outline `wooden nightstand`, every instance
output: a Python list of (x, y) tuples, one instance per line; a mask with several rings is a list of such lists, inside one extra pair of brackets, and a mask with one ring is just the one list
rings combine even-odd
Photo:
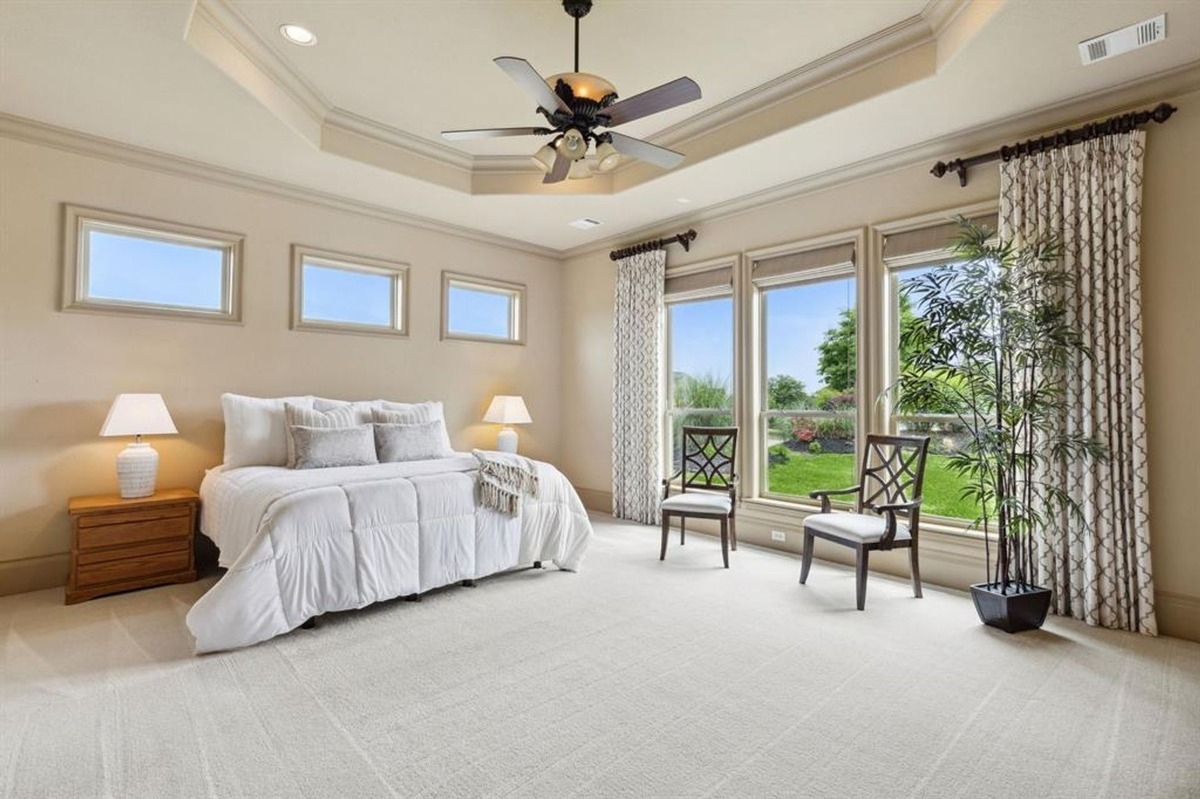
[(199, 499), (195, 491), (188, 489), (166, 489), (141, 499), (123, 499), (115, 495), (79, 497), (70, 499), (68, 509), (73, 524), (70, 573), (66, 587), (66, 603), (71, 604), (107, 594), (170, 583), (195, 581), (194, 542)]

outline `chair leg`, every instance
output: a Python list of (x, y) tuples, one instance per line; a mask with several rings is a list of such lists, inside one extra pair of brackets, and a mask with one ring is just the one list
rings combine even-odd
[(800, 584), (805, 584), (809, 573), (813, 557), (814, 536), (805, 530), (804, 537), (802, 560), (802, 566), (799, 581)]
[(918, 547), (914, 538), (910, 550), (910, 565), (914, 594), (916, 598), (922, 598), (923, 596), (919, 566)]
[(856, 577), (857, 609), (861, 611), (864, 610), (868, 569), (868, 562), (869, 550), (859, 546), (857, 551), (856, 566)]
[(729, 518), (729, 525), (731, 544), (731, 549), (736, 552), (738, 543), (736, 531), (736, 517), (731, 514)]
[(661, 528), (661, 542), (660, 561), (665, 560), (665, 556), (667, 549), (669, 530), (669, 523), (670, 515), (664, 512), (662, 515)]
[(724, 564), (724, 568), (729, 569), (729, 533), (728, 518), (721, 518), (721, 526), (720, 530), (721, 536), (722, 555)]
[(682, 547), (685, 543), (685, 535), (686, 517), (680, 516), (680, 544)]

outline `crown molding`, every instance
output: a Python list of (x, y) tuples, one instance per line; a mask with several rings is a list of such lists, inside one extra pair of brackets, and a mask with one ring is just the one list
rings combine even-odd
[[(541, 182), (542, 175), (524, 156), (473, 156), (452, 147), (401, 130), (336, 106), (290, 66), (286, 58), (225, 0), (196, 0), (184, 39), (268, 109), (321, 150), (470, 194), (613, 194), (661, 177), (664, 171), (639, 162), (628, 162), (599, 180), (579, 181), (568, 189), (547, 189)], [(653, 143), (684, 150), (690, 165), (711, 158), (824, 114), (936, 74), (940, 33), (975, 0), (930, 0), (919, 13), (647, 137)]]
[(0, 112), (0, 139), (10, 139), (208, 183), (252, 192), (270, 197), (300, 202), (404, 225), (539, 257), (561, 260), (561, 252), (555, 249), (417, 215), (286, 182), (279, 181), (64, 128)]
[(887, 28), (716, 105), (681, 122), (660, 131), (647, 139), (661, 146), (674, 147), (738, 122), (779, 104), (796, 98), (840, 78), (850, 75), (932, 41), (933, 33), (925, 19), (919, 14)]
[(1177, 99), (1200, 91), (1200, 59), (1138, 80), (1078, 96), (1065, 102), (1041, 107), (1018, 116), (969, 128), (941, 138), (928, 140), (743, 196), (684, 213), (560, 252), (560, 257), (569, 260), (625, 246), (644, 239), (656, 238), (677, 227), (724, 220), (836, 186), (855, 182), (950, 156), (992, 149), (1013, 139), (1024, 138), (1124, 112), (1146, 103)]

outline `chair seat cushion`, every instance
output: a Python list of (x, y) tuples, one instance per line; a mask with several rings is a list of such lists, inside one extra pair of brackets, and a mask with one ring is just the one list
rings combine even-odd
[[(824, 513), (807, 516), (804, 521), (804, 527), (812, 531), (834, 536), (853, 543), (872, 543), (880, 541), (886, 529), (886, 517), (873, 514), (847, 513)], [(895, 541), (907, 540), (911, 538), (908, 525), (897, 520)]]
[(691, 491), (672, 496), (662, 501), (661, 510), (681, 513), (728, 514), (732, 508), (731, 498), (726, 494), (707, 493)]

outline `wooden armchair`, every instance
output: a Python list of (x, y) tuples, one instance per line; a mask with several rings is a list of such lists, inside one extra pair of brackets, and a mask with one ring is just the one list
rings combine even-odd
[[(799, 583), (806, 583), (812, 561), (814, 538), (821, 538), (856, 550), (857, 610), (864, 610), (869, 551), (909, 547), (912, 583), (915, 597), (922, 597), (918, 553), (918, 540), (923, 478), (929, 438), (869, 435), (858, 485), (842, 489), (813, 491), (809, 497), (821, 500), (821, 513), (808, 516), (803, 522), (804, 548)], [(855, 494), (854, 511), (850, 513), (831, 513), (830, 496)]]
[[(682, 429), (682, 469), (663, 481), (663, 499), (660, 505), (662, 517), (662, 535), (660, 561), (665, 559), (671, 517), (678, 516), (680, 521), (680, 544), (685, 544), (685, 526), (687, 518), (719, 519), (724, 568), (729, 568), (729, 548), (732, 540), (732, 550), (737, 550), (736, 521), (737, 488), (738, 478), (735, 469), (738, 428), (692, 427), (685, 425)], [(681, 477), (681, 493), (670, 497), (670, 484), (677, 477)]]

